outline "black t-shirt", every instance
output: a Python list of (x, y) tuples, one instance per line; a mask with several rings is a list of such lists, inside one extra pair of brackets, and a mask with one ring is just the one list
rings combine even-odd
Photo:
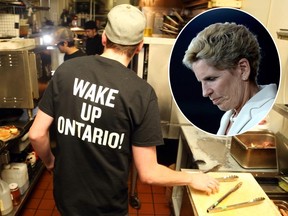
[(82, 50), (78, 49), (77, 51), (71, 54), (65, 54), (64, 57), (64, 61), (66, 61), (73, 58), (78, 57), (85, 56), (86, 55)]
[(102, 44), (102, 36), (98, 34), (95, 37), (91, 38), (87, 38), (86, 43), (86, 54), (89, 55), (94, 55), (96, 54), (101, 55), (103, 53), (104, 47)]
[(97, 55), (75, 58), (65, 62), (59, 66), (49, 84), (39, 105), (39, 109), (54, 118), (54, 122), (57, 128), (57, 139), (54, 176), (54, 195), (57, 207), (61, 214), (70, 216), (79, 215), (123, 216), (128, 213), (128, 187), (127, 183), (132, 155), (131, 149), (132, 145), (141, 146), (154, 146), (163, 144), (160, 123), (160, 119), (156, 95), (152, 87), (145, 81), (139, 78), (132, 70), (128, 69), (118, 62)]

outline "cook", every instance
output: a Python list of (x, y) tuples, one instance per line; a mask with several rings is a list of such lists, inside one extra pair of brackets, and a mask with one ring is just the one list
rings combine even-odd
[(82, 50), (77, 48), (74, 41), (74, 34), (70, 29), (65, 27), (60, 27), (62, 28), (57, 29), (54, 34), (54, 41), (56, 45), (61, 53), (64, 53), (64, 61), (77, 57), (85, 56), (86, 55)]
[[(160, 121), (160, 117), (156, 93), (150, 85), (127, 67), (134, 55), (140, 52), (143, 46), (143, 36), (145, 25), (145, 17), (139, 9), (130, 5), (122, 4), (113, 8), (108, 14), (108, 20), (102, 38), (105, 48), (102, 55), (87, 56), (72, 59), (61, 64), (55, 72), (39, 104), (39, 110), (29, 132), (31, 143), (48, 170), (53, 172), (54, 186), (54, 197), (57, 208), (61, 215), (102, 215), (111, 215), (124, 216), (128, 215), (128, 181), (132, 158), (137, 169), (140, 180), (146, 183), (157, 185), (188, 185), (207, 194), (217, 193), (219, 189), (219, 182), (209, 175), (202, 173), (187, 173), (173, 170), (157, 162), (156, 146), (163, 144)], [(85, 121), (82, 108), (84, 103), (103, 109), (100, 118), (93, 121)], [(109, 103), (97, 103), (96, 87), (103, 86), (109, 88), (111, 93), (107, 95)], [(49, 137), (49, 131), (52, 124), (57, 126), (57, 142), (55, 155), (51, 152)], [(67, 130), (60, 127), (63, 118), (68, 125)], [(83, 80), (81, 93), (77, 89), (80, 85), (77, 80)], [(73, 130), (85, 127), (82, 135), (78, 136), (80, 130)], [(96, 140), (91, 139), (96, 134)], [(88, 128), (93, 128), (93, 132)]]

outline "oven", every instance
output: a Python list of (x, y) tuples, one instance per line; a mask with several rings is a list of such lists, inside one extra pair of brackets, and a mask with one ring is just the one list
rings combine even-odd
[[(17, 127), (20, 132), (17, 136), (5, 141), (0, 141), (0, 165), (12, 162), (26, 162), (27, 155), (33, 151), (28, 137), (28, 133), (37, 110), (38, 103), (52, 76), (51, 61), (51, 50), (46, 49), (46, 46), (29, 46), (21, 48), (0, 50), (0, 121), (0, 127), (13, 125)], [(30, 167), (29, 171), (34, 172), (36, 168), (34, 167)]]
[(46, 49), (46, 47), (37, 46), (37, 47), (26, 48), (13, 50), (6, 50), (0, 51), (0, 77), (1, 75), (0, 84), (0, 108), (11, 109), (26, 109), (29, 111), (29, 115), (32, 119), (32, 115), (31, 111), (36, 107), (38, 102), (46, 87), (51, 77), (51, 51)]

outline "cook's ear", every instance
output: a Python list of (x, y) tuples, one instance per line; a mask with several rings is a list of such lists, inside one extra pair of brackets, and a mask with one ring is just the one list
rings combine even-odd
[(144, 44), (144, 43), (143, 39), (139, 44), (135, 52), (135, 54), (138, 54), (141, 50)]
[(251, 69), (250, 71), (250, 66), (249, 61), (245, 58), (241, 58), (243, 59), (240, 59), (238, 64), (240, 68), (241, 72), (241, 79), (245, 81), (248, 80), (249, 80), (250, 73)]
[(102, 44), (105, 48), (107, 41), (107, 37), (105, 31), (105, 29), (102, 34), (102, 38), (101, 42), (102, 40)]

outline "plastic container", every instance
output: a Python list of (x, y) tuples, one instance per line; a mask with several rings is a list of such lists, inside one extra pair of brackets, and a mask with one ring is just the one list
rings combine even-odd
[(2, 215), (6, 215), (10, 213), (13, 209), (13, 205), (11, 197), (10, 190), (8, 183), (0, 179), (0, 195), (1, 213)]
[(28, 189), (29, 185), (29, 181), (27, 164), (25, 163), (11, 163), (9, 164), (4, 166), (3, 171), (2, 169), (1, 175), (2, 179), (9, 184), (12, 183), (17, 183), (21, 194), (22, 196), (27, 189)]

